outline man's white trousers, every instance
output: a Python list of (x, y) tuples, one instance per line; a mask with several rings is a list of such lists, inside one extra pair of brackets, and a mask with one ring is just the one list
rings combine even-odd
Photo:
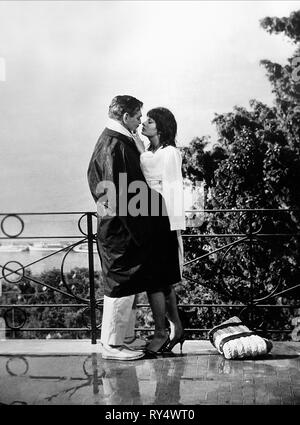
[(101, 343), (107, 345), (123, 345), (125, 338), (129, 340), (134, 339), (135, 335), (134, 327), (135, 328), (136, 311), (133, 307), (136, 295), (134, 295), (118, 298), (112, 298), (104, 295), (103, 312), (101, 334)]

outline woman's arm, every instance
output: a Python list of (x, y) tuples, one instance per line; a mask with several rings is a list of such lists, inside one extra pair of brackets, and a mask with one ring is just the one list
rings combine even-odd
[(162, 178), (162, 194), (165, 200), (167, 210), (170, 222), (171, 230), (184, 230), (185, 228), (184, 194), (183, 189), (183, 181), (181, 168), (182, 164), (182, 160), (180, 152), (175, 147), (169, 146), (163, 149), (164, 153), (164, 160)]

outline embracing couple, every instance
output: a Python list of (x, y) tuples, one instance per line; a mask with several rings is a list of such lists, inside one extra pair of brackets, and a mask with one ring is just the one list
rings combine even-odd
[[(142, 125), (142, 134), (149, 139), (149, 146), (146, 150), (137, 130), (141, 123), (143, 103), (134, 97), (127, 95), (113, 97), (108, 113), (109, 117), (106, 127), (99, 138), (91, 158), (88, 170), (88, 180), (91, 192), (97, 205), (98, 226), (97, 231), (97, 245), (102, 267), (104, 290), (103, 314), (101, 331), (102, 357), (106, 359), (125, 360), (133, 360), (145, 357), (154, 357), (163, 352), (170, 351), (179, 342), (181, 350), (184, 340), (184, 330), (178, 312), (176, 297), (173, 285), (181, 281), (183, 258), (181, 231), (185, 229), (185, 223), (181, 166), (181, 155), (176, 146), (177, 123), (171, 111), (162, 107), (151, 109)], [(155, 330), (152, 338), (147, 341), (135, 338), (136, 305), (137, 295), (142, 292), (147, 293), (154, 320)], [(166, 327), (166, 317), (169, 321), (170, 333)]]

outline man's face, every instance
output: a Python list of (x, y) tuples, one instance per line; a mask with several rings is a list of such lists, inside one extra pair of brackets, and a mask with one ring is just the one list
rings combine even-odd
[(140, 108), (133, 116), (131, 116), (127, 113), (125, 113), (123, 117), (123, 121), (124, 125), (129, 131), (134, 133), (138, 127), (141, 123), (141, 119), (142, 115)]

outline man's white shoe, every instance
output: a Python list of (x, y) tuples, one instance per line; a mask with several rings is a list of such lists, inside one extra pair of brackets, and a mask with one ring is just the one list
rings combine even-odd
[(143, 350), (149, 342), (143, 339), (138, 338), (134, 338), (126, 342), (126, 340), (125, 338), (124, 345), (125, 347), (131, 350)]
[(124, 346), (113, 347), (108, 345), (102, 345), (102, 350), (101, 354), (103, 359), (114, 360), (125, 361), (136, 360), (141, 358), (144, 357), (144, 352), (140, 351), (135, 351), (128, 349)]

